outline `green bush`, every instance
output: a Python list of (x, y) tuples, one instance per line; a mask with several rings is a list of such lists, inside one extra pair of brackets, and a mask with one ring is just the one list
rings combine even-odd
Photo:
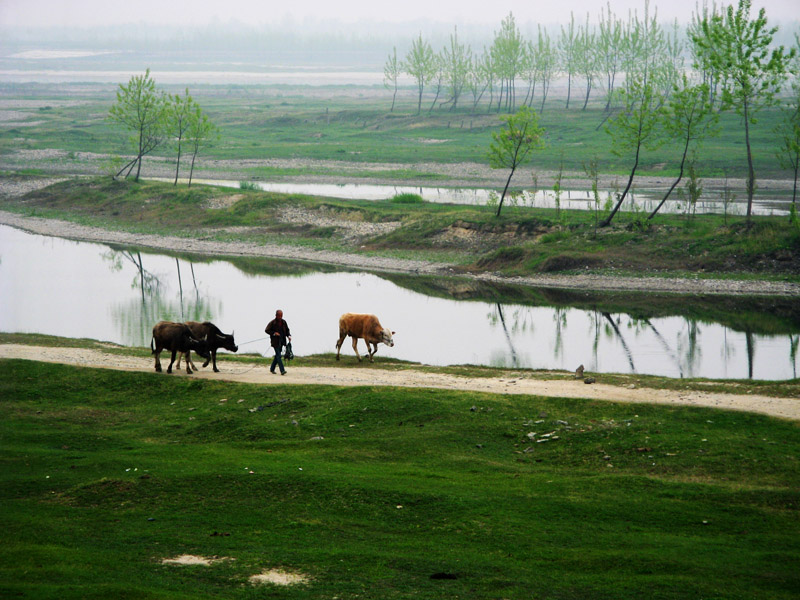
[(425, 202), (423, 198), (420, 195), (412, 193), (401, 193), (403, 194), (398, 194), (392, 197), (390, 201), (393, 203), (402, 204), (420, 204)]

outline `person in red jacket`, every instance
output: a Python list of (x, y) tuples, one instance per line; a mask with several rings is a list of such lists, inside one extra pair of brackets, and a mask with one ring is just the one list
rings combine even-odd
[(291, 336), (289, 327), (287, 323), (283, 318), (283, 314), (282, 310), (277, 310), (274, 319), (265, 327), (265, 333), (269, 336), (271, 345), (274, 350), (275, 355), (270, 368), (270, 372), (275, 374), (275, 369), (277, 364), (282, 375), (286, 375), (286, 370), (282, 361), (281, 356), (282, 348), (286, 345), (287, 341), (291, 342)]

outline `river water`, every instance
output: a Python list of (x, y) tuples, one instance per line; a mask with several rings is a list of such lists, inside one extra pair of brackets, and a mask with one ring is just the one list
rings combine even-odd
[[(454, 188), (423, 186), (409, 186), (370, 184), (334, 184), (278, 182), (251, 182), (263, 191), (319, 196), (346, 199), (379, 200), (389, 199), (400, 194), (418, 194), (425, 202), (484, 206), (497, 201), (499, 194), (494, 190), (482, 188)], [(518, 190), (506, 198), (506, 206), (516, 205), (534, 208), (556, 208), (557, 203), (562, 209), (596, 210), (602, 215), (606, 214), (604, 207), (614, 196), (613, 191), (600, 191), (596, 203), (591, 192), (583, 190), (563, 190), (557, 199), (553, 190)], [(715, 214), (746, 215), (746, 202), (724, 202), (708, 194), (701, 197), (693, 207), (676, 197), (665, 202), (660, 213), (686, 214), (690, 211), (697, 214)], [(762, 197), (753, 200), (753, 215), (789, 215), (790, 200)], [(661, 199), (649, 194), (628, 194), (620, 210), (648, 214), (658, 205)], [(240, 186), (242, 182), (231, 180), (193, 179), (194, 183), (236, 188)], [(163, 181), (173, 181), (167, 178), (151, 178)]]
[[(345, 312), (377, 313), (383, 325), (395, 331), (395, 347), (379, 346), (379, 355), (436, 365), (463, 364), (573, 370), (582, 363), (588, 371), (654, 374), (676, 377), (749, 378), (776, 380), (797, 377), (800, 318), (790, 301), (739, 304), (730, 299), (676, 299), (679, 309), (648, 310), (657, 300), (646, 295), (626, 308), (618, 299), (596, 299), (521, 288), (493, 288), (463, 280), (422, 279), (405, 276), (384, 276), (268, 260), (230, 261), (171, 256), (30, 234), (0, 225), (0, 331), (37, 333), (102, 340), (133, 346), (149, 346), (152, 326), (159, 320), (212, 320), (226, 333), (233, 331), (241, 352), (268, 352), (263, 329), (279, 307), (292, 328), (294, 353), (299, 356), (335, 351), (339, 316)], [(343, 346), (343, 360), (355, 360), (349, 340)], [(719, 309), (720, 319), (707, 317)]]

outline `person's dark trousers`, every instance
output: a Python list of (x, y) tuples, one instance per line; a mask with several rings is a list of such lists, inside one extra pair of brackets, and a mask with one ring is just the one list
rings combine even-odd
[(272, 348), (275, 352), (275, 356), (272, 362), (270, 370), (274, 374), (276, 365), (278, 366), (280, 371), (282, 374), (286, 371), (282, 361), (281, 354), (281, 348)]

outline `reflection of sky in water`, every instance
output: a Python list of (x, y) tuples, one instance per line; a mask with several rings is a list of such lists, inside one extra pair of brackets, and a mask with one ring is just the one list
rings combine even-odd
[[(272, 182), (254, 182), (261, 190), (284, 193), (296, 193), (346, 199), (375, 200), (389, 199), (395, 195), (404, 193), (419, 194), (426, 202), (449, 204), (486, 205), (495, 191), (481, 188), (456, 188), (361, 184), (339, 184)], [(599, 195), (599, 205), (595, 206), (591, 191), (563, 190), (559, 200), (560, 207), (565, 209), (598, 210), (602, 212), (606, 200), (615, 197), (612, 191), (601, 191)], [(537, 208), (556, 208), (555, 193), (550, 189), (541, 189), (534, 192), (527, 190), (509, 194), (505, 201), (507, 206), (516, 205)], [(762, 197), (754, 198), (753, 215), (788, 215), (790, 200)], [(658, 206), (661, 198), (651, 195), (629, 193), (621, 208), (622, 211), (644, 211), (648, 214)], [(695, 207), (695, 213), (725, 213), (726, 209), (717, 192), (710, 189), (698, 201)], [(676, 193), (660, 208), (660, 213), (686, 214), (689, 207), (685, 201), (681, 201)], [(197, 183), (238, 188), (240, 181), (226, 180), (192, 179)], [(730, 202), (727, 208), (727, 214), (745, 215), (746, 211), (746, 202)], [(156, 180), (173, 181), (166, 178), (152, 178)]]
[[(293, 346), (297, 356), (335, 351), (339, 315), (347, 311), (377, 313), (383, 325), (395, 331), (395, 348), (379, 346), (379, 355), (434, 364), (478, 364), (574, 370), (581, 362), (589, 371), (654, 373), (666, 375), (741, 378), (749, 376), (746, 335), (717, 324), (693, 323), (678, 316), (641, 321), (624, 314), (605, 315), (580, 309), (502, 305), (481, 301), (460, 301), (426, 296), (367, 273), (316, 273), (300, 276), (266, 276), (245, 274), (227, 262), (195, 263), (159, 255), (141, 254), (143, 267), (151, 275), (143, 302), (136, 251), (127, 257), (104, 246), (32, 235), (0, 226), (0, 331), (35, 332), (76, 338), (83, 337), (139, 346), (149, 345), (152, 325), (159, 320), (213, 320), (225, 333), (234, 331), (242, 352), (266, 352), (263, 329), (277, 308), (282, 308), (293, 332)], [(756, 379), (783, 379), (795, 376), (798, 360), (791, 357), (791, 337), (755, 335), (753, 368)], [(355, 360), (349, 339), (343, 345), (343, 360)], [(178, 264), (181, 272), (182, 296), (177, 274)]]

